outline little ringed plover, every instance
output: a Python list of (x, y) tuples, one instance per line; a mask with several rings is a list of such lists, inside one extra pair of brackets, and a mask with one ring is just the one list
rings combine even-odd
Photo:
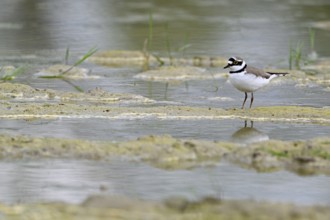
[(234, 87), (239, 90), (245, 93), (245, 98), (243, 102), (242, 109), (244, 109), (244, 106), (247, 99), (247, 93), (251, 93), (250, 109), (252, 107), (253, 99), (254, 101), (253, 92), (265, 86), (274, 78), (280, 76), (284, 76), (289, 73), (281, 73), (267, 72), (261, 69), (256, 68), (248, 65), (246, 63), (242, 58), (238, 57), (230, 57), (228, 60), (228, 64), (223, 68), (230, 68), (229, 80)]

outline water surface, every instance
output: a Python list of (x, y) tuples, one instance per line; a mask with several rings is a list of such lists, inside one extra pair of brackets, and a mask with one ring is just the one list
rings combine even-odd
[(101, 162), (74, 160), (44, 160), (40, 161), (20, 161), (12, 162), (0, 161), (2, 171), (0, 175), (0, 201), (8, 203), (27, 203), (45, 201), (64, 201), (72, 203), (80, 203), (91, 194), (123, 195), (136, 198), (159, 201), (174, 196), (180, 196), (193, 200), (197, 200), (209, 196), (221, 199), (243, 199), (266, 200), (276, 202), (288, 202), (302, 205), (319, 204), (325, 204), (330, 205), (330, 191), (328, 185), (330, 177), (321, 175), (305, 177), (296, 175), (285, 171), (264, 174), (260, 174), (252, 170), (246, 170), (230, 164), (222, 163), (214, 167), (205, 167), (189, 170), (168, 171), (154, 168), (144, 164), (125, 161)]
[[(140, 50), (147, 35), (149, 14), (153, 15), (153, 28), (154, 32), (151, 51), (161, 56), (168, 56), (169, 47), (172, 55), (183, 57), (220, 55), (226, 57), (237, 55), (244, 57), (248, 63), (261, 67), (288, 68), (288, 56), (290, 45), (294, 47), (300, 40), (304, 45), (304, 56), (310, 51), (308, 29), (314, 22), (330, 20), (330, 4), (328, 0), (303, 1), (293, 0), (246, 1), (242, 0), (221, 1), (211, 0), (150, 1), (86, 0), (58, 1), (0, 0), (0, 61), (2, 65), (26, 66), (28, 70), (15, 81), (39, 88), (47, 88), (59, 90), (75, 90), (61, 80), (39, 79), (33, 74), (50, 65), (63, 62), (66, 47), (70, 47), (71, 54), (69, 62), (73, 63), (89, 49), (96, 46), (101, 50)], [(299, 204), (330, 204), (329, 177), (321, 175), (304, 177), (285, 171), (263, 174), (224, 163), (214, 167), (202, 167), (191, 170), (167, 171), (151, 167), (145, 164), (122, 161), (107, 163), (92, 161), (66, 160), (10, 161), (2, 160), (0, 176), (0, 201), (9, 203), (45, 201), (57, 200), (78, 203), (91, 194), (100, 193), (100, 186), (105, 186), (108, 190), (101, 193), (132, 196), (149, 200), (159, 200), (173, 196), (182, 196), (192, 199), (210, 196), (227, 199), (250, 199), (287, 202)], [(131, 120), (59, 119), (55, 120), (0, 120), (0, 132), (4, 134), (120, 141), (134, 139), (140, 136), (154, 134), (169, 134), (177, 138), (187, 138), (247, 142), (269, 139), (290, 140), (306, 139), (330, 135), (330, 127), (326, 125), (290, 123), (255, 122), (253, 128), (244, 129), (244, 120), (197, 120), (187, 121), (165, 120)], [(93, 74), (103, 77), (95, 80), (80, 80), (74, 82), (86, 90), (98, 87), (110, 92), (139, 94), (158, 101), (157, 105), (169, 104), (224, 108), (240, 107), (245, 95), (234, 89), (225, 79), (188, 81), (184, 83), (166, 85), (160, 82), (146, 82), (134, 78), (143, 68), (107, 68), (84, 62), (83, 67), (90, 68)], [(329, 107), (329, 89), (312, 83), (301, 87), (291, 80), (283, 80), (255, 93), (254, 106), (294, 105), (320, 107)], [(330, 31), (316, 29), (315, 48), (320, 57), (330, 56)], [(191, 45), (184, 53), (177, 50), (187, 44)], [(223, 72), (223, 68), (210, 68), (211, 72)]]

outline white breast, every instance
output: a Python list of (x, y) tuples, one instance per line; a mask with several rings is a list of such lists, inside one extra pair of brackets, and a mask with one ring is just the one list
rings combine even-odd
[(229, 75), (229, 80), (234, 87), (243, 92), (253, 92), (263, 87), (269, 83), (270, 79), (271, 78), (268, 79), (260, 77), (258, 77), (252, 74), (247, 74), (244, 72), (240, 72), (242, 73), (234, 73)]

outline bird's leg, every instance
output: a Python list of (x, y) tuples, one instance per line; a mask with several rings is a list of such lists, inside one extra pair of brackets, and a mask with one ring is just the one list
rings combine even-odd
[(244, 109), (244, 106), (247, 99), (247, 92), (245, 92), (245, 98), (243, 102), (242, 109)]
[(254, 98), (253, 93), (252, 91), (251, 96), (250, 109), (252, 106), (252, 105)]

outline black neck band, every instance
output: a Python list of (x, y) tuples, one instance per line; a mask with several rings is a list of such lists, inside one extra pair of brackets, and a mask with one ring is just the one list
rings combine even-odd
[(245, 66), (241, 69), (236, 71), (232, 71), (228, 72), (231, 74), (234, 73), (238, 73), (242, 72), (246, 69), (247, 65), (246, 63)]

